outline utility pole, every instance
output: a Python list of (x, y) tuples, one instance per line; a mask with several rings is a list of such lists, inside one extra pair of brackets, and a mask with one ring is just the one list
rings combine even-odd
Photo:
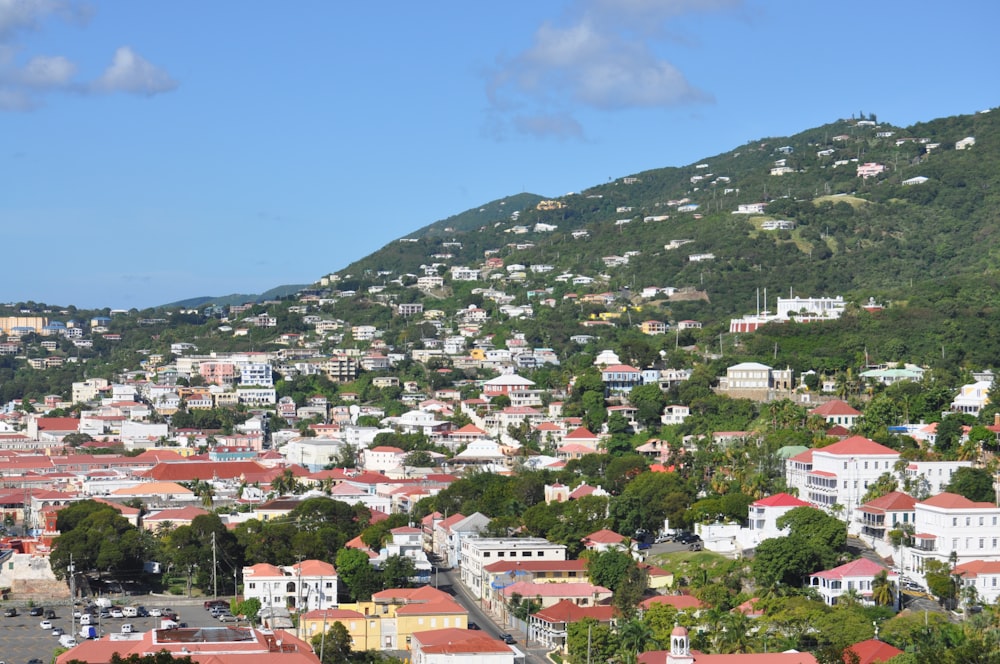
[(218, 599), (217, 588), (217, 577), (216, 540), (215, 534), (213, 531), (211, 540), (212, 546), (212, 574), (213, 594), (213, 598), (217, 600)]

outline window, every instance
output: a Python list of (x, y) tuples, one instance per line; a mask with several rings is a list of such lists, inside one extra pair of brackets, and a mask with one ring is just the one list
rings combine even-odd
[(484, 552), (483, 555), (484, 558), (490, 558), (491, 556), (491, 552)]
[(979, 548), (981, 549), (985, 548), (985, 540), (984, 538), (980, 538), (979, 541)]
[(983, 526), (984, 524), (984, 517), (980, 516), (978, 522), (979, 526)]
[(966, 516), (965, 521), (966, 526), (970, 526), (971, 524), (971, 517)]
[(532, 553), (531, 551), (522, 551), (522, 557), (529, 557), (533, 554)]
[(254, 588), (255, 590), (256, 586), (255, 582), (250, 582), (248, 585), (249, 589), (253, 590)]
[(869, 463), (870, 462), (866, 461), (864, 463), (864, 469), (868, 469)]
[(958, 520), (957, 517), (953, 517), (952, 521), (953, 521), (952, 525), (955, 526), (959, 525), (958, 524)]
[(847, 469), (848, 465), (849, 464), (845, 461), (843, 464), (843, 468), (846, 469)]

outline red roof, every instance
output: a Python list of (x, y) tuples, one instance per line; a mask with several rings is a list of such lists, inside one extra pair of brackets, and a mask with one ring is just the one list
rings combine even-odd
[(584, 537), (581, 541), (586, 545), (591, 543), (596, 544), (616, 544), (620, 545), (629, 538), (608, 529), (602, 529)]
[(77, 431), (80, 424), (80, 420), (76, 418), (62, 417), (43, 417), (37, 419), (38, 431)]
[(844, 440), (822, 448), (814, 450), (815, 453), (824, 453), (828, 454), (852, 456), (867, 455), (892, 455), (899, 456), (898, 452), (876, 442), (861, 436), (853, 436)]
[(585, 607), (579, 606), (569, 599), (564, 599), (549, 607), (538, 611), (532, 616), (550, 623), (567, 623), (576, 622), (585, 618), (592, 618), (602, 622), (608, 622), (616, 615), (616, 609), (612, 606), (593, 606)]
[(870, 501), (861, 506), (862, 511), (879, 513), (889, 511), (913, 511), (916, 501), (912, 496), (898, 491), (894, 491), (879, 498)]
[(621, 364), (616, 365), (610, 365), (604, 368), (602, 372), (609, 372), (626, 373), (624, 372), (640, 373), (640, 370), (634, 367), (627, 365)]
[(756, 501), (752, 505), (760, 507), (795, 507), (810, 506), (810, 504), (796, 497), (786, 493), (779, 493)]
[(815, 414), (825, 416), (847, 415), (848, 416), (860, 416), (861, 412), (855, 409), (845, 402), (841, 400), (834, 399), (825, 403), (810, 411), (810, 414)]
[(952, 574), (969, 578), (974, 578), (981, 574), (989, 574), (993, 575), (1000, 574), (1000, 561), (994, 561), (974, 560), (957, 566), (953, 569)]
[(506, 560), (493, 563), (483, 567), (488, 573), (503, 573), (516, 570), (523, 570), (527, 572), (540, 572), (559, 571), (582, 572), (586, 570), (586, 561), (581, 559), (560, 561), (556, 560)]
[(789, 461), (794, 461), (802, 463), (811, 464), (813, 460), (813, 449), (809, 449), (794, 456), (789, 459)]
[(471, 655), (483, 653), (510, 653), (511, 649), (508, 645), (481, 632), (457, 628), (442, 629), (417, 632), (413, 634), (412, 639), (416, 648), (427, 654), (463, 655)]
[(184, 461), (182, 462), (164, 462), (158, 463), (151, 469), (140, 475), (144, 477), (164, 481), (178, 481), (222, 479), (234, 479), (266, 474), (271, 470), (254, 461), (230, 461), (210, 462)]
[(944, 492), (923, 501), (919, 504), (928, 506), (937, 507), (945, 509), (996, 509), (996, 505), (990, 502), (974, 502), (963, 496), (952, 493)]
[(850, 577), (854, 578), (861, 577), (873, 577), (884, 571), (887, 572), (889, 578), (898, 578), (897, 574), (888, 570), (880, 564), (866, 558), (860, 558), (832, 569), (819, 572), (810, 576), (828, 579), (842, 579)]
[(642, 601), (639, 606), (643, 609), (648, 609), (654, 605), (667, 605), (679, 610), (698, 610), (707, 606), (697, 598), (690, 595), (658, 595)]
[[(844, 659), (845, 663), (868, 664), (873, 664), (887, 661), (898, 655), (902, 654), (903, 651), (887, 643), (874, 639), (870, 639), (852, 645), (847, 648), (844, 653)], [(851, 651), (857, 656), (856, 660), (850, 657)]]

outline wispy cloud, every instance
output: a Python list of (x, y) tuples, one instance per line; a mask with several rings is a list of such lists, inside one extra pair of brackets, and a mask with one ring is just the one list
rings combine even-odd
[(0, 0), (0, 111), (30, 111), (42, 106), (48, 97), (55, 93), (70, 93), (82, 95), (94, 95), (120, 93), (149, 96), (173, 90), (178, 84), (167, 71), (149, 62), (129, 46), (121, 46), (115, 51), (110, 65), (101, 75), (91, 80), (79, 78), (77, 64), (67, 56), (42, 54), (29, 56), (26, 60), (18, 57), (26, 48), (23, 42), (27, 33), (43, 29), (45, 22), (59, 20), (82, 26), (89, 20), (91, 13), (89, 6), (67, 0)]
[(488, 78), (487, 92), (493, 135), (504, 134), (506, 129), (536, 136), (553, 136), (559, 138), (584, 137), (583, 127), (575, 118), (575, 112), (581, 109), (608, 111), (638, 108), (664, 108), (712, 102), (712, 95), (691, 83), (677, 67), (657, 54), (655, 47), (664, 40), (671, 20), (688, 13), (735, 9), (743, 0), (574, 0), (563, 20), (547, 22), (537, 28), (529, 47), (509, 58), (500, 59)]
[(95, 90), (106, 92), (124, 92), (149, 96), (175, 89), (177, 84), (166, 71), (153, 65), (127, 46), (117, 48), (111, 66), (92, 84)]

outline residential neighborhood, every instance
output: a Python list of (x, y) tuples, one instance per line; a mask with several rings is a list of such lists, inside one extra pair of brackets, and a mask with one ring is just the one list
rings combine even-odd
[[(691, 166), (683, 195), (631, 200), (641, 178), (612, 179), (602, 192), (538, 200), (474, 231), (394, 241), (402, 265), (362, 263), (270, 300), (188, 304), (140, 312), (8, 303), (0, 314), (0, 458), (2, 521), (0, 583), (4, 601), (17, 604), (113, 602), (115, 607), (225, 598), (232, 624), (202, 632), (171, 618), (150, 631), (89, 633), (55, 661), (105, 662), (111, 653), (197, 653), (201, 661), (334, 661), (320, 651), (333, 642), (345, 661), (444, 663), (640, 662), (659, 663), (884, 661), (945, 646), (919, 631), (921, 620), (949, 637), (980, 630), (1000, 598), (1000, 476), (1000, 388), (992, 361), (959, 334), (923, 349), (919, 330), (898, 323), (907, 305), (871, 289), (781, 287), (746, 283), (738, 302), (719, 292), (711, 280), (761, 257), (690, 237), (712, 213), (753, 242), (842, 251), (801, 202), (740, 197), (732, 156)], [(920, 190), (898, 165), (849, 157), (854, 134), (897, 148), (898, 131), (852, 118), (843, 133), (810, 145), (756, 143), (755, 176), (788, 181), (821, 168), (858, 186)], [(976, 158), (984, 144), (970, 137), (941, 147), (914, 138), (901, 144), (930, 175), (938, 161)], [(863, 205), (837, 201), (822, 209), (834, 225)], [(571, 219), (584, 205), (608, 227), (577, 228)], [(652, 269), (669, 260), (677, 280)]]

